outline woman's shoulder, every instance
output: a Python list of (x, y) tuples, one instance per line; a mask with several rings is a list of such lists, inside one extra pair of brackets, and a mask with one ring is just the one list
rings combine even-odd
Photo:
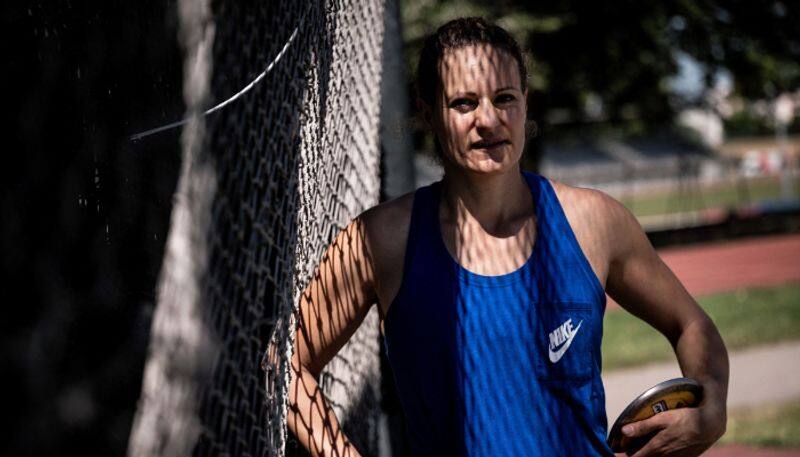
[(398, 250), (397, 244), (402, 244), (404, 248), (409, 228), (415, 192), (410, 192), (399, 197), (383, 202), (365, 211), (358, 217), (363, 221), (367, 236), (368, 244), (376, 257), (381, 258)]
[(364, 223), (368, 235), (377, 240), (385, 239), (389, 235), (399, 232), (407, 232), (410, 221), (415, 191), (412, 191), (390, 200), (383, 202), (368, 209), (362, 213), (359, 217)]
[(551, 180), (552, 185), (566, 217), (582, 248), (591, 257), (593, 253), (600, 262), (612, 258), (618, 250), (629, 244), (629, 240), (641, 235), (642, 229), (637, 220), (629, 210), (620, 202), (611, 196), (599, 190), (574, 186)]
[(409, 230), (415, 192), (413, 191), (375, 206), (362, 213), (359, 217), (364, 224), (368, 246), (377, 281), (377, 291), (383, 305), (387, 307), (398, 288), (401, 280), (406, 246)]
[(613, 216), (613, 214), (623, 208), (620, 202), (604, 192), (596, 189), (579, 187), (570, 185), (552, 179), (548, 179), (566, 215), (570, 218), (581, 219), (588, 218), (596, 221), (604, 216)]

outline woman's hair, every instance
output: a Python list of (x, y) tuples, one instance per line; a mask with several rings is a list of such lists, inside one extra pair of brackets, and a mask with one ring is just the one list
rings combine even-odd
[(427, 104), (433, 106), (437, 89), (441, 80), (439, 72), (439, 63), (446, 52), (472, 45), (488, 45), (506, 52), (514, 58), (517, 62), (521, 85), (521, 89), (525, 89), (527, 77), (527, 71), (521, 50), (515, 39), (504, 29), (496, 25), (490, 24), (481, 17), (469, 17), (455, 19), (444, 24), (433, 34), (427, 37), (421, 52), (417, 69), (416, 80), (417, 95)]

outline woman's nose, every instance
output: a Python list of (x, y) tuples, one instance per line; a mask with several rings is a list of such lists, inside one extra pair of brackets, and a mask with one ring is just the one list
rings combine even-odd
[(499, 122), (498, 114), (494, 105), (490, 102), (481, 102), (476, 111), (476, 127), (480, 129), (491, 129), (497, 126)]

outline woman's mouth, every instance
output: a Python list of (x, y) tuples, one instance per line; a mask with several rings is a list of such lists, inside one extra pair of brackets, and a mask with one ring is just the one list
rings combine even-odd
[(471, 144), (471, 149), (494, 149), (510, 143), (508, 140), (497, 139), (499, 140), (482, 140)]

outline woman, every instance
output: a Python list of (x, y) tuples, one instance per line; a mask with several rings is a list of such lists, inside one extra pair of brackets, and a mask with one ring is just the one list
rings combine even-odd
[(445, 170), (442, 181), (366, 211), (336, 237), (301, 301), (290, 391), (289, 427), (314, 455), (359, 455), (342, 433), (316, 382), (319, 372), (357, 328), (373, 302), (379, 304), (386, 347), (405, 414), (415, 455), (613, 455), (604, 441), (607, 427), (599, 365), (605, 290), (625, 308), (663, 333), (672, 343), (684, 374), (702, 383), (706, 395), (700, 407), (666, 412), (632, 425), (629, 436), (656, 435), (634, 455), (698, 455), (720, 437), (725, 429), (728, 365), (725, 347), (714, 325), (658, 257), (634, 218), (622, 205), (600, 192), (572, 187), (520, 171), (519, 162), (525, 142), (526, 72), (520, 49), (508, 33), (475, 17), (448, 22), (426, 41), (418, 69), (419, 108), (435, 136), (436, 149)]

